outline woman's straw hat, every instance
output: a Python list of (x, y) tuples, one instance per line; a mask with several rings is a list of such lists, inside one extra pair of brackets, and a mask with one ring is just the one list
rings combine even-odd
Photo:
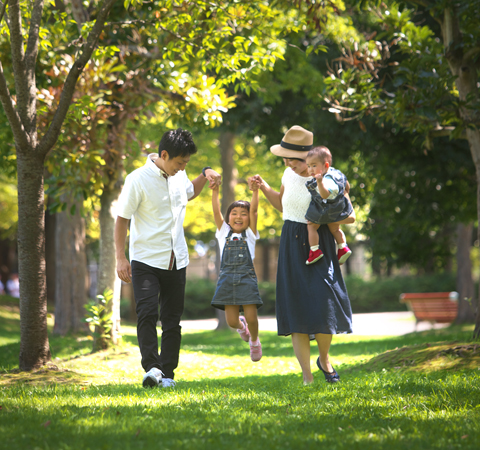
[(286, 158), (290, 158), (305, 159), (313, 144), (313, 133), (299, 126), (295, 125), (288, 130), (281, 141), (280, 145), (275, 145), (270, 148), (270, 150), (274, 155)]

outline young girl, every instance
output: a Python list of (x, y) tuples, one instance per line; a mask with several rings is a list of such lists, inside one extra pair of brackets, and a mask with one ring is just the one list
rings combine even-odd
[[(225, 221), (221, 213), (219, 197), (219, 187), (215, 186), (212, 190), (212, 206), (217, 229), (216, 234), (221, 254), (221, 266), (216, 291), (211, 304), (218, 309), (225, 310), (227, 324), (238, 332), (244, 341), (249, 342), (251, 361), (259, 361), (263, 355), (260, 341), (258, 337), (258, 327), (257, 308), (263, 304), (259, 294), (256, 276), (253, 263), (255, 248), (255, 241), (260, 237), (257, 231), (258, 189), (253, 190), (251, 203), (242, 200), (233, 202), (227, 209)], [(245, 317), (239, 315), (241, 307)]]

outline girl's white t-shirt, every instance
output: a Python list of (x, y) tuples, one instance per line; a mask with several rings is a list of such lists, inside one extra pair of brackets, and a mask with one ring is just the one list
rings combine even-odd
[[(220, 250), (220, 254), (222, 257), (226, 239), (230, 231), (231, 227), (225, 222), (223, 222), (222, 226), (218, 231), (218, 228), (215, 235), (218, 241)], [(256, 235), (253, 232), (249, 226), (245, 231), (246, 235), (246, 239), (248, 247), (253, 262), (255, 255), (255, 246), (256, 240), (260, 238), (258, 231), (258, 229)], [(240, 238), (242, 237), (241, 233), (232, 233), (231, 238), (236, 237)]]

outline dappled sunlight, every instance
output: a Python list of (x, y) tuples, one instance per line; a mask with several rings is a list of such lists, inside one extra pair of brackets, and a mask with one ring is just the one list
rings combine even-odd
[[(19, 340), (18, 313), (7, 311), (0, 319), (0, 405), (2, 439), (22, 442), (21, 448), (40, 448), (43, 442), (69, 444), (63, 448), (152, 448), (161, 441), (164, 448), (316, 448), (320, 447), (381, 450), (387, 447), (402, 449), (406, 441), (415, 443), (414, 448), (426, 448), (440, 436), (445, 448), (473, 449), (480, 436), (474, 416), (479, 400), (478, 345), (469, 342), (470, 331), (461, 327), (412, 334), (400, 337), (334, 336), (330, 360), (341, 376), (341, 382), (332, 386), (314, 364), (318, 354), (316, 342), (311, 341), (311, 361), (314, 384), (303, 386), (301, 372), (294, 354), (290, 337), (279, 337), (273, 332), (260, 332), (264, 357), (257, 363), (250, 361), (249, 346), (233, 331), (184, 330), (175, 388), (144, 389), (141, 382), (144, 374), (134, 325), (122, 326), (122, 340), (119, 346), (91, 354), (92, 342), (88, 335), (50, 336), (54, 356), (51, 363), (37, 371), (23, 372), (11, 368), (14, 361), (18, 364)], [(28, 423), (28, 430), (19, 437), (17, 423)]]
[[(282, 375), (300, 372), (298, 364), (293, 356), (289, 359), (285, 358), (280, 359), (273, 357), (263, 356), (261, 360), (257, 362), (251, 362), (249, 354), (248, 344), (245, 349), (246, 356), (229, 357), (225, 356), (220, 357), (201, 353), (191, 352), (181, 352), (179, 369), (177, 371), (177, 379), (182, 380), (215, 379), (223, 379), (231, 377), (236, 377), (243, 378), (246, 376), (255, 375), (260, 376), (270, 373)], [(194, 371), (190, 369), (192, 366), (196, 367)]]

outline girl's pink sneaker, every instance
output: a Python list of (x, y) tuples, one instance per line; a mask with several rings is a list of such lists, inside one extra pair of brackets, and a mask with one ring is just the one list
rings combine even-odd
[(260, 340), (261, 339), (257, 338), (257, 342), (254, 344), (250, 339), (249, 343), (250, 347), (250, 353), (251, 359), (254, 363), (260, 360), (262, 356), (262, 349), (261, 345)]
[(240, 322), (244, 325), (244, 328), (241, 329), (237, 329), (237, 331), (242, 339), (246, 342), (249, 342), (250, 337), (250, 333), (245, 318), (242, 316), (239, 317)]

